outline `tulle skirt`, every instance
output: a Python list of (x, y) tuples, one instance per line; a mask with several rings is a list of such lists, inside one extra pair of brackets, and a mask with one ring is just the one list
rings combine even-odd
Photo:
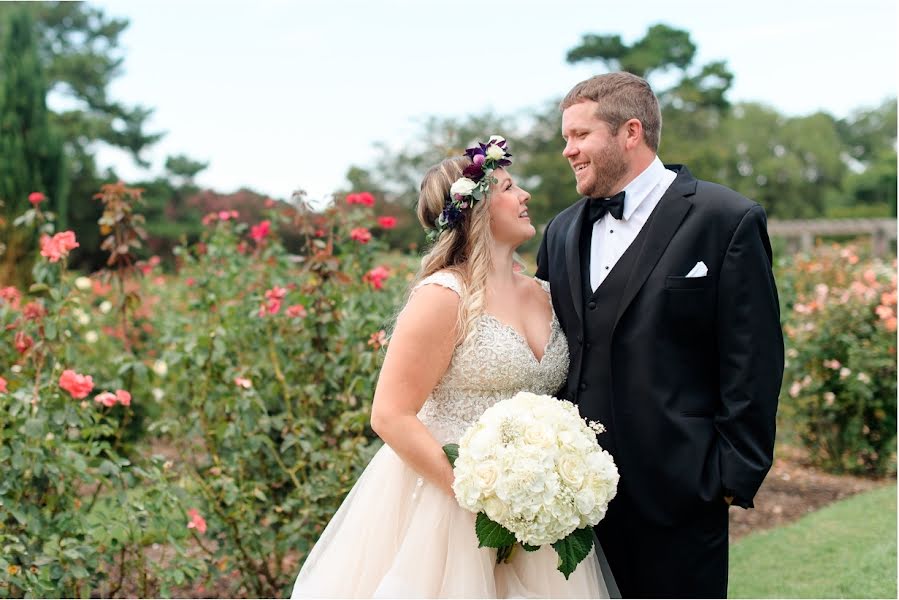
[(474, 528), (475, 515), (461, 508), (456, 501), (434, 486), (422, 480), (386, 444), (376, 454), (324, 531), (302, 567), (292, 592), (292, 598), (606, 598), (618, 593), (598, 545), (567, 579), (557, 570), (557, 555), (552, 548), (544, 547), (533, 553), (517, 548), (510, 562), (496, 565), (496, 549), (479, 548)]

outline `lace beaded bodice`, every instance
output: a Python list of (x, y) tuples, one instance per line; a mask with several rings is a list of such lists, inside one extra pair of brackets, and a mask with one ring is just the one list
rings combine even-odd
[[(465, 431), (490, 406), (521, 391), (528, 391), (539, 394), (554, 394), (564, 383), (569, 363), (568, 345), (556, 316), (553, 311), (550, 335), (540, 360), (535, 356), (527, 342), (518, 331), (491, 315), (485, 313), (477, 320), (473, 334), (455, 349), (449, 367), (426, 400), (418, 414), (419, 419), (425, 424), (441, 444), (457, 442)], [(436, 284), (453, 290), (461, 296), (463, 288), (453, 273), (441, 271), (422, 280), (415, 288), (430, 284)], [(548, 294), (549, 283), (538, 280)]]

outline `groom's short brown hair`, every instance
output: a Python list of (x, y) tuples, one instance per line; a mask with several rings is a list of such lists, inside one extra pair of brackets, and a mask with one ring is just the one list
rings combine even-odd
[(659, 148), (662, 119), (658, 100), (649, 85), (644, 79), (627, 72), (616, 72), (595, 76), (576, 84), (569, 92), (560, 104), (560, 110), (564, 110), (577, 103), (587, 100), (598, 102), (597, 117), (609, 124), (613, 132), (629, 119), (638, 119), (643, 125), (644, 139), (648, 147), (657, 152)]

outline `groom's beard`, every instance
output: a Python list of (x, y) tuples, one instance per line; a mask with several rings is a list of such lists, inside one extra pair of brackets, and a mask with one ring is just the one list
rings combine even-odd
[(614, 141), (610, 141), (591, 161), (591, 166), (593, 170), (594, 180), (593, 185), (588, 189), (578, 191), (581, 195), (592, 197), (610, 197), (622, 190), (614, 188), (620, 185), (628, 171), (629, 166), (623, 152)]

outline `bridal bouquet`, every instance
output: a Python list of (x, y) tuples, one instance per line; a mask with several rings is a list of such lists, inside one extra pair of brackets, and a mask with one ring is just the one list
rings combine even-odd
[(458, 444), (443, 446), (454, 468), (455, 478), (453, 487), (457, 501), (464, 508), (477, 513), (476, 532), (481, 546), (498, 548), (497, 562), (508, 559), (516, 541), (527, 551), (536, 551), (542, 545), (551, 544), (559, 556), (559, 569), (567, 578), (593, 547), (593, 528), (605, 515), (609, 502), (616, 494), (619, 475), (612, 456), (598, 445), (595, 434), (604, 428), (596, 422), (587, 424), (572, 403), (550, 397), (522, 391), (513, 397), (493, 405), (465, 433)]

